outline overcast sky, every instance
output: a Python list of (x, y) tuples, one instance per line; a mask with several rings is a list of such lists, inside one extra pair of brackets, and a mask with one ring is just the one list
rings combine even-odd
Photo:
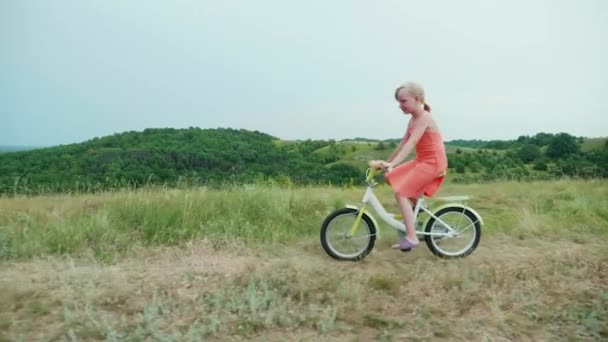
[(0, 0), (0, 145), (28, 145), (43, 146), (72, 143), (119, 132), (156, 127), (242, 128), (264, 132), (283, 139), (401, 138), (407, 121), (392, 97), (395, 87), (409, 79), (422, 83), (445, 139), (511, 139), (540, 132), (566, 132), (578, 136), (608, 136), (608, 1), (596, 0), (423, 1), (289, 0), (256, 1), (104, 0)]

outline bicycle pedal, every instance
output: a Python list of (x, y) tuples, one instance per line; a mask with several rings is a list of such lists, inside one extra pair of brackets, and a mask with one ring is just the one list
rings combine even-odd
[(412, 248), (407, 248), (405, 249), (399, 249), (403, 252), (411, 252)]

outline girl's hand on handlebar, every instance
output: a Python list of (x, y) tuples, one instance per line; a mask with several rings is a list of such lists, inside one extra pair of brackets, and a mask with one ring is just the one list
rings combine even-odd
[(369, 167), (373, 169), (381, 169), (382, 165), (382, 161), (380, 160), (372, 160), (368, 162)]
[(392, 167), (393, 166), (389, 163), (385, 161), (381, 160), (371, 160), (373, 161), (369, 161), (368, 165), (372, 168), (377, 169), (381, 169), (384, 171), (390, 170)]

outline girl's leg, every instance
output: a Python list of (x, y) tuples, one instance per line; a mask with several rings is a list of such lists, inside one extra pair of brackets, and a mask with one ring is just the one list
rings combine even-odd
[(415, 244), (419, 242), (415, 229), (415, 219), (413, 209), (413, 203), (415, 203), (416, 199), (409, 199), (396, 194), (397, 201), (399, 205), (404, 221), (406, 228), (406, 239)]

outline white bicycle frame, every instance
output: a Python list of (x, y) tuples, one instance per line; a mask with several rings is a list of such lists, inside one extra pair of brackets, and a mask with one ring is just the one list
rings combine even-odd
[[(370, 204), (374, 211), (379, 214), (382, 220), (394, 228), (405, 233), (406, 229), (405, 225), (402, 221), (395, 218), (395, 215), (387, 212), (382, 204), (374, 194), (372, 189), (377, 185), (373, 180), (373, 172), (370, 176), (368, 173), (368, 186), (362, 200), (362, 204), (360, 207), (348, 205), (347, 207), (359, 210), (358, 218), (348, 234), (352, 236), (355, 232), (360, 218), (365, 211), (365, 207)], [(416, 235), (425, 235), (449, 237), (455, 237), (460, 233), (438, 217), (433, 214), (427, 207), (425, 198), (422, 194), (418, 199), (414, 208), (414, 217), (418, 218), (418, 213), (422, 210), (442, 225), (447, 231), (443, 232), (430, 233), (424, 232), (423, 227), (419, 230), (417, 224), (416, 231)], [(483, 223), (481, 217), (471, 208), (457, 202), (444, 204), (441, 208), (435, 209), (436, 212), (444, 207), (456, 206), (460, 207), (464, 210), (469, 210), (476, 216), (477, 221), (462, 229), (463, 231), (469, 228), (478, 222)], [(437, 200), (450, 201), (464, 201), (470, 198), (467, 196), (453, 196), (437, 198)], [(368, 214), (377, 227), (379, 227), (372, 215)]]

